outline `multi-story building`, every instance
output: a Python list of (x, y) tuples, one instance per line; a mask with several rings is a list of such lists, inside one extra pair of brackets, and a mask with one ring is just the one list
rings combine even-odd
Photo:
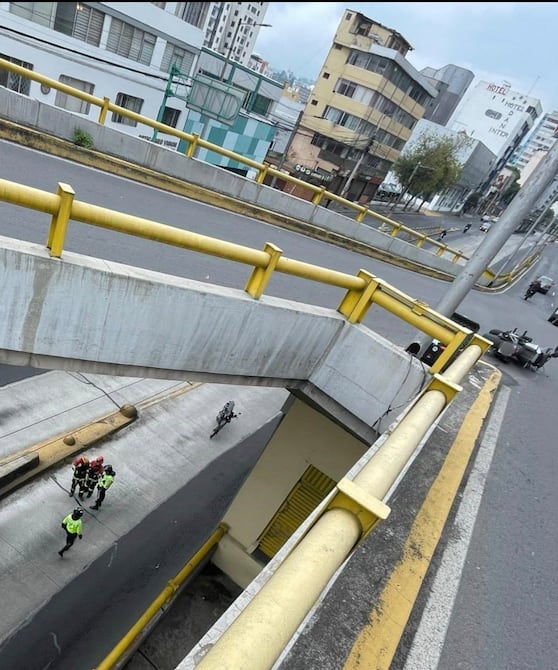
[(523, 182), (529, 175), (523, 176), (528, 167), (531, 167), (529, 174), (534, 170), (534, 164), (538, 164), (541, 155), (545, 153), (553, 146), (557, 139), (558, 123), (558, 111), (553, 111), (544, 115), (538, 124), (523, 144), (519, 146), (512, 156), (509, 162), (520, 170)]
[(331, 47), (306, 105), (295, 136), (291, 142), (285, 166), (294, 171), (296, 165), (303, 166), (309, 171), (335, 177), (329, 189), (344, 193), (349, 184), (347, 196), (352, 199), (367, 200), (371, 198), (398, 156), (428, 104), (438, 93), (405, 58), (412, 46), (397, 32), (355, 11), (345, 10)]
[[(43, 2), (27, 3), (0, 2), (0, 57), (70, 86), (101, 98), (106, 96), (117, 105), (152, 118), (157, 118), (171, 67), (175, 66), (188, 76), (196, 72), (207, 21), (207, 12), (200, 3), (120, 3), (117, 10), (114, 3)], [(0, 70), (0, 84), (41, 101), (93, 119), (98, 119), (98, 109), (86, 102), (4, 70)], [(162, 115), (163, 123), (179, 128), (187, 115), (184, 106), (170, 99)], [(146, 133), (135, 121), (114, 113), (107, 116), (106, 125), (133, 134)]]
[(209, 3), (180, 3), (183, 4), (202, 5), (209, 9), (209, 15), (204, 42), (204, 46), (244, 65), (248, 66), (259, 32), (262, 26), (269, 3), (265, 2), (213, 2)]
[(436, 69), (429, 67), (422, 69), (421, 72), (438, 92), (437, 96), (429, 102), (423, 118), (442, 126), (446, 125), (474, 79), (474, 73), (464, 68), (452, 64), (448, 64), (442, 68)]
[[(272, 123), (265, 118), (281, 96), (282, 85), (244, 67), (234, 60), (203, 47), (212, 3), (151, 2), (139, 3), (104, 3), (54, 2), (16, 3), (0, 2), (0, 57), (52, 79), (100, 98), (107, 97), (112, 103), (186, 132), (204, 132), (203, 137), (232, 149), (246, 149), (239, 152), (257, 161), (263, 161), (275, 132)], [(97, 107), (63, 92), (0, 68), (0, 85), (83, 117), (97, 120), (100, 113)], [(117, 113), (108, 113), (106, 126), (162, 144), (172, 150), (180, 147), (177, 138), (159, 131), (156, 140), (150, 128)], [(212, 99), (223, 108), (235, 109), (236, 116), (219, 125), (220, 111), (193, 102)], [(204, 150), (202, 159), (236, 170), (242, 169), (238, 164)], [(230, 16), (234, 17), (236, 4), (247, 4), (251, 16), (259, 17), (249, 9), (263, 3), (233, 3)], [(170, 73), (176, 69), (180, 74), (169, 87)]]
[(447, 124), (453, 130), (466, 132), (472, 139), (478, 139), (496, 155), (498, 165), (494, 168), (497, 172), (508, 160), (533, 127), (536, 119), (543, 113), (540, 100), (512, 90), (510, 84), (506, 82), (499, 84), (480, 80), (467, 94)]

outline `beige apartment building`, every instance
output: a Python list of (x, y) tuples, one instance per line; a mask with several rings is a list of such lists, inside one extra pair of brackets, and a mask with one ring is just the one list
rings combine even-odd
[(399, 33), (355, 11), (345, 10), (327, 57), (303, 112), (288, 150), (284, 166), (293, 174), (305, 176), (314, 183), (323, 184), (329, 190), (362, 202), (370, 200), (399, 155), (418, 120), (423, 117), (427, 105), (438, 92), (405, 58), (412, 47)]

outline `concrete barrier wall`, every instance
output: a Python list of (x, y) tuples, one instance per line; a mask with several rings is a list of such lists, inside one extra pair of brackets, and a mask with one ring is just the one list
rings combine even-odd
[(397, 397), (403, 404), (414, 396), (424, 375), (421, 364), (402, 350), (363, 326), (349, 324), (337, 311), (265, 296), (256, 301), (242, 290), (230, 289), (65, 252), (63, 259), (51, 258), (42, 246), (2, 237), (0, 241), (0, 282), (3, 287), (0, 326), (0, 361), (38, 367), (89, 370), (104, 374), (194, 380), (292, 388), (307, 392), (309, 387), (330, 400), (328, 410), (334, 415), (340, 407), (357, 421), (369, 427)]
[[(100, 152), (184, 181), (201, 189), (245, 203), (277, 215), (276, 224), (281, 226), (284, 218), (297, 221), (302, 225), (308, 225), (308, 232), (315, 228), (344, 237), (377, 250), (381, 257), (401, 259), (402, 264), (416, 264), (451, 277), (455, 276), (460, 266), (454, 263), (449, 254), (439, 257), (434, 252), (418, 248), (412, 244), (384, 233), (365, 223), (360, 223), (326, 208), (287, 194), (194, 158), (189, 158), (174, 151), (104, 126), (82, 117), (6, 89), (0, 89), (0, 118), (70, 142), (76, 127), (92, 135), (95, 152)], [(87, 162), (88, 151), (76, 148), (76, 161)], [(4, 129), (4, 136), (10, 132)]]

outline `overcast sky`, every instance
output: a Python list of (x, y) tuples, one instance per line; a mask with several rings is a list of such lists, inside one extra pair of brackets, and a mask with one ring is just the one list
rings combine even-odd
[(497, 83), (508, 80), (514, 90), (540, 99), (545, 113), (558, 110), (558, 2), (456, 2), (381, 2), (377, 3), (299, 2), (270, 2), (264, 21), (273, 27), (262, 27), (254, 50), (274, 68), (289, 70), (297, 75), (315, 80), (327, 55), (344, 10), (352, 9), (400, 33), (414, 48), (406, 57), (419, 70), (427, 66), (438, 68), (448, 64), (454, 64), (471, 70), (477, 79)]

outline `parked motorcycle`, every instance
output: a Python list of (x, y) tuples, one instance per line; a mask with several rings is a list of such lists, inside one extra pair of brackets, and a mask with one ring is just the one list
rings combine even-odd
[(528, 335), (526, 330), (521, 334), (517, 333), (517, 328), (505, 331), (494, 329), (482, 336), (493, 343), (488, 351), (504, 362), (515, 362), (519, 364), (523, 367), (535, 370), (541, 369), (550, 358), (558, 358), (558, 346), (554, 348), (549, 347), (544, 349), (533, 341)]

